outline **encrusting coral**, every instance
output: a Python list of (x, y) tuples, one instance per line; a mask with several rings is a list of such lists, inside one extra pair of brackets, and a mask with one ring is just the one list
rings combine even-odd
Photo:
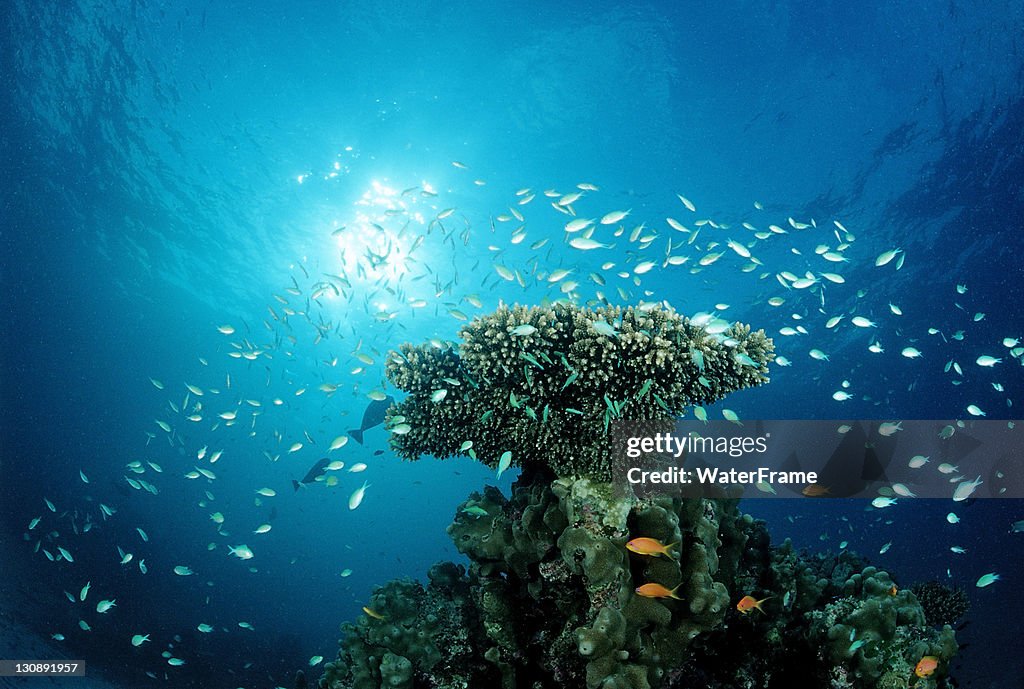
[[(897, 589), (889, 576), (846, 552), (837, 557), (800, 555), (788, 543), (772, 548), (764, 525), (739, 511), (736, 499), (686, 498), (665, 493), (641, 497), (617, 492), (609, 479), (612, 465), (608, 429), (611, 420), (670, 422), (689, 407), (765, 381), (773, 348), (770, 339), (739, 324), (713, 335), (665, 307), (590, 310), (560, 304), (549, 308), (505, 307), (464, 327), (462, 347), (404, 347), (388, 361), (388, 378), (409, 396), (388, 412), (393, 446), (400, 456), (471, 454), (492, 467), (510, 450), (523, 471), (508, 497), (492, 486), (472, 495), (459, 508), (447, 532), (470, 566), (440, 563), (430, 570), (428, 586), (402, 579), (375, 588), (367, 607), (372, 613), (344, 626), (339, 658), (325, 666), (321, 689), (455, 688), (460, 687), (630, 689), (665, 687), (942, 687), (956, 646), (951, 628), (930, 628), (913, 593)], [(639, 536), (674, 545), (666, 556), (652, 557), (630, 552), (625, 543)], [(938, 659), (938, 669), (926, 677), (914, 676), (915, 663), (928, 654)], [(749, 593), (763, 600), (763, 610), (743, 613), (736, 604)]]

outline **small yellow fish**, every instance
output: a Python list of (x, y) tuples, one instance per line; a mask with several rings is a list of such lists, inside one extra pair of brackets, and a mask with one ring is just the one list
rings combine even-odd
[(362, 609), (364, 613), (373, 618), (379, 620), (385, 620), (386, 618), (381, 614), (368, 607), (364, 606), (363, 605)]

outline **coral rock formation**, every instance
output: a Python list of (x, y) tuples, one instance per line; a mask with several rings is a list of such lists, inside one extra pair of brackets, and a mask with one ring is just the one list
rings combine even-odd
[[(325, 666), (321, 689), (455, 688), (459, 687), (631, 689), (686, 687), (913, 687), (923, 689), (943, 686), (956, 645), (951, 628), (931, 628), (914, 593), (895, 589), (890, 576), (846, 552), (837, 557), (798, 555), (788, 543), (772, 548), (765, 525), (740, 512), (736, 500), (623, 494), (610, 482), (609, 420), (670, 421), (691, 405), (716, 400), (732, 391), (766, 382), (772, 342), (741, 324), (713, 336), (668, 309), (585, 309), (557, 304), (550, 308), (503, 308), (464, 327), (462, 347), (405, 347), (388, 361), (388, 377), (409, 396), (388, 411), (394, 449), (407, 459), (467, 452), (493, 467), (508, 449), (524, 470), (508, 498), (492, 486), (472, 495), (458, 510), (447, 532), (470, 566), (440, 563), (430, 570), (428, 586), (402, 579), (375, 588), (369, 606), (375, 614), (344, 625), (339, 658)], [(627, 551), (625, 542), (641, 536), (675, 544), (672, 557), (648, 557)], [(914, 665), (926, 654), (939, 658), (939, 669), (927, 679), (914, 677)], [(749, 593), (766, 600), (763, 612), (740, 613), (736, 602)], [(674, 596), (638, 594), (644, 584), (658, 584)]]

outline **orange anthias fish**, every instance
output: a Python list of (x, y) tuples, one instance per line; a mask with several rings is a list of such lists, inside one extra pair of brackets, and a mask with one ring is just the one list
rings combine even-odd
[(635, 591), (640, 596), (651, 598), (672, 598), (678, 600), (683, 600), (675, 594), (679, 586), (677, 586), (671, 590), (660, 584), (651, 582), (636, 588)]
[(631, 540), (626, 543), (626, 548), (630, 551), (641, 555), (652, 556), (659, 556), (674, 557), (670, 550), (679, 543), (678, 542), (666, 545), (662, 544), (659, 540), (652, 538), (644, 537), (640, 537)]
[(938, 666), (938, 658), (934, 656), (923, 656), (915, 668), (915, 675), (920, 678), (925, 678), (930, 676), (934, 673)]
[(384, 620), (385, 618), (383, 615), (368, 607), (364, 606), (362, 609), (364, 613), (373, 618), (379, 620)]
[(821, 484), (809, 484), (801, 491), (804, 496), (811, 497), (823, 497), (830, 494), (830, 487), (819, 485)]
[(756, 609), (763, 614), (766, 614), (761, 607), (761, 604), (772, 597), (772, 595), (760, 600), (755, 599), (753, 596), (745, 595), (737, 604), (736, 609), (741, 613), (745, 615)]

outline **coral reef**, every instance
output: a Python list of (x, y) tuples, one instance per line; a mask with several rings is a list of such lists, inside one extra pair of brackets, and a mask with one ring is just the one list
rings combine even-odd
[[(763, 335), (736, 324), (720, 338), (708, 335), (669, 310), (609, 309), (594, 311), (559, 305), (548, 309), (504, 308), (465, 327), (463, 349), (406, 347), (389, 361), (388, 376), (410, 395), (388, 413), (395, 449), (410, 460), (425, 452), (443, 456), (474, 449), (489, 466), (511, 448), (524, 469), (508, 497), (492, 486), (469, 496), (446, 531), (470, 567), (441, 562), (430, 569), (428, 586), (404, 579), (376, 587), (363, 617), (344, 626), (338, 659), (325, 665), (320, 689), (454, 688), (459, 687), (630, 689), (693, 687), (842, 687), (931, 689), (944, 686), (955, 647), (952, 628), (931, 628), (915, 594), (897, 588), (889, 575), (845, 551), (837, 557), (797, 553), (788, 542), (773, 548), (763, 523), (741, 513), (736, 500), (621, 494), (608, 479), (607, 419), (669, 420), (686, 407), (765, 380), (772, 344)], [(670, 556), (651, 557), (628, 550), (625, 543), (640, 536), (673, 545)], [(926, 654), (937, 658), (938, 668), (929, 677), (915, 677), (914, 666)], [(761, 600), (761, 610), (741, 610), (737, 603), (749, 594)]]
[(672, 421), (694, 405), (713, 402), (734, 391), (767, 382), (767, 362), (771, 360), (774, 344), (763, 334), (739, 323), (714, 336), (670, 309), (662, 306), (589, 309), (561, 303), (548, 307), (502, 306), (495, 313), (474, 319), (459, 332), (463, 342), (458, 351), (450, 345), (403, 346), (387, 360), (387, 379), (409, 395), (389, 410), (388, 423), (407, 432), (392, 435), (391, 444), (397, 455), (412, 461), (427, 453), (440, 459), (462, 453), (495, 467), (504, 451), (512, 451), (515, 466), (550, 468), (558, 477), (610, 478), (608, 426), (615, 419)]
[[(509, 499), (491, 486), (464, 502), (447, 532), (471, 564), (468, 572), (448, 562), (432, 568), (426, 589), (412, 581), (395, 581), (374, 590), (369, 608), (383, 619), (365, 616), (346, 630), (339, 659), (328, 665), (320, 686), (325, 689), (395, 687), (628, 687), (735, 686), (907, 687), (916, 663), (926, 654), (940, 658), (940, 669), (933, 677), (916, 679), (915, 687), (939, 687), (956, 647), (950, 626), (937, 630), (927, 625), (921, 606), (911, 591), (895, 590), (890, 576), (846, 552), (837, 557), (799, 555), (788, 543), (772, 549), (764, 525), (739, 512), (735, 501), (688, 499), (660, 496), (629, 501), (625, 510), (610, 496), (610, 486), (587, 479), (549, 481), (537, 476), (517, 482)], [(678, 559), (630, 554), (624, 543), (641, 535), (680, 545)], [(735, 603), (749, 592), (766, 599), (764, 613), (740, 614)], [(675, 591), (676, 598), (649, 598), (636, 594), (635, 588), (652, 581)], [(480, 506), (487, 514), (465, 512), (469, 506)]]

